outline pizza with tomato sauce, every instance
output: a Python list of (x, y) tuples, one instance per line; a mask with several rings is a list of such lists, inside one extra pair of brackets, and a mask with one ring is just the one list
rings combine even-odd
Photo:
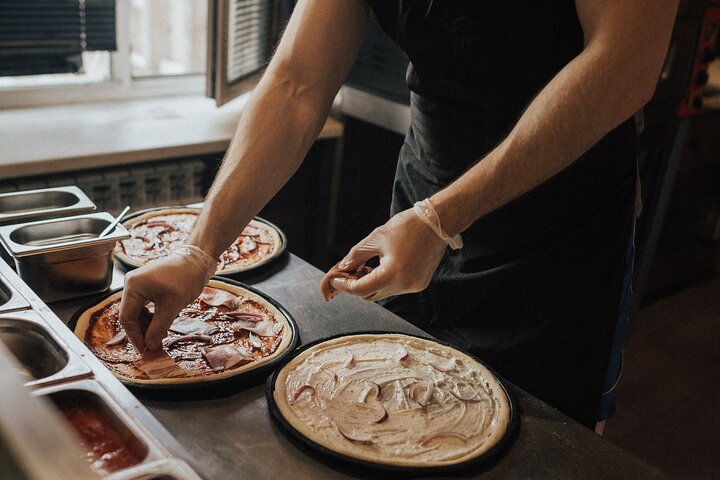
[[(115, 256), (123, 263), (132, 267), (138, 267), (155, 259), (169, 255), (174, 249), (186, 243), (192, 229), (198, 217), (200, 210), (196, 208), (175, 208), (155, 210), (123, 222), (131, 237), (116, 244)], [(264, 220), (254, 218), (245, 228), (240, 236), (219, 257), (216, 275), (237, 273), (256, 268), (269, 262), (281, 253), (283, 246), (283, 239), (277, 228)]]
[[(262, 296), (247, 289), (224, 282), (211, 280), (200, 296), (182, 310), (172, 324), (160, 350), (140, 352), (132, 345), (119, 321), (119, 306), (123, 291), (116, 292), (79, 315), (74, 330), (75, 335), (124, 383), (143, 385), (173, 385), (208, 382), (234, 376), (262, 366), (278, 358), (294, 345), (294, 329), (288, 316)], [(154, 305), (150, 304), (142, 312), (140, 319), (146, 326), (152, 319)]]

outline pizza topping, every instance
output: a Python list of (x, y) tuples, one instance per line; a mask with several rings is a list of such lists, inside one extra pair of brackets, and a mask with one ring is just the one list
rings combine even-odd
[(146, 228), (153, 228), (160, 227), (166, 230), (175, 230), (174, 226), (166, 222), (160, 221), (151, 221), (146, 223), (145, 222), (142, 226)]
[(250, 332), (248, 337), (248, 341), (250, 345), (256, 348), (262, 348), (263, 344), (262, 340), (251, 332)]
[(200, 335), (211, 335), (218, 332), (219, 328), (216, 326), (195, 318), (187, 317), (182, 315), (175, 319), (175, 320), (169, 328), (170, 331), (184, 335), (191, 335), (195, 334)]
[(456, 358), (451, 358), (447, 359), (444, 359), (440, 361), (434, 361), (428, 362), (430, 366), (437, 370), (441, 372), (446, 372), (454, 369), (458, 366)]
[(368, 435), (355, 434), (355, 432), (350, 433), (345, 430), (335, 421), (335, 425), (339, 433), (345, 438), (350, 441), (360, 443), (367, 444), (371, 444), (373, 441), (372, 436)]
[(162, 348), (156, 351), (147, 351), (143, 352), (141, 359), (135, 362), (134, 365), (146, 374), (150, 379), (167, 378), (174, 378), (187, 376), (191, 373), (181, 368)]
[(237, 319), (245, 320), (254, 322), (258, 322), (264, 319), (266, 315), (261, 315), (263, 314), (237, 310), (239, 311), (235, 311), (223, 312), (224, 315)]
[(363, 264), (354, 271), (350, 272), (346, 272), (340, 269), (338, 265), (336, 265), (328, 272), (326, 274), (321, 281), (320, 288), (322, 295), (326, 302), (334, 298), (339, 293), (332, 285), (332, 280), (336, 278), (341, 278), (358, 279), (368, 274), (372, 271), (372, 268)]
[(305, 384), (300, 387), (294, 394), (292, 398), (289, 403), (292, 405), (298, 402), (298, 400), (304, 392), (309, 392), (311, 396), (315, 391), (314, 387), (308, 384)]
[(236, 332), (240, 330), (245, 330), (256, 334), (262, 337), (271, 337), (277, 335), (274, 330), (274, 322), (264, 320), (262, 321), (256, 322), (244, 320), (240, 320), (233, 323), (233, 331)]
[(358, 399), (359, 403), (365, 403), (370, 393), (370, 392), (374, 392), (374, 398), (378, 399), (380, 396), (381, 387), (377, 383), (370, 381), (366, 381), (367, 387), (363, 391)]
[(409, 353), (405, 347), (403, 346), (400, 347), (400, 352), (399, 361), (402, 362), (408, 359), (409, 357)]
[(386, 408), (381, 404), (380, 405), (381, 412), (379, 415), (372, 423), (381, 423), (387, 420), (388, 418), (388, 413)]
[(432, 396), (433, 391), (433, 387), (431, 383), (427, 381), (417, 381), (410, 384), (408, 388), (408, 397), (416, 402), (423, 407), (427, 406)]
[(231, 293), (224, 290), (209, 287), (205, 287), (202, 292), (199, 298), (201, 301), (210, 306), (214, 306), (218, 307), (223, 305), (229, 308), (236, 308), (242, 297), (238, 297)]
[(462, 401), (472, 401), (478, 397), (478, 392), (473, 388), (468, 386), (466, 392), (464, 393), (460, 391), (459, 385), (456, 385), (454, 389), (450, 390), (449, 393), (458, 399)]
[(120, 330), (116, 335), (105, 343), (106, 346), (111, 346), (120, 344), (125, 342), (127, 338), (127, 334), (124, 330)]
[(348, 368), (352, 368), (354, 366), (355, 362), (355, 358), (353, 354), (353, 353), (346, 349), (347, 351), (348, 357), (344, 363), (344, 367)]
[(330, 376), (333, 380), (333, 381), (337, 381), (338, 377), (336, 373), (333, 371), (327, 368), (323, 367), (321, 367), (319, 371), (325, 373)]
[(211, 343), (213, 338), (208, 335), (198, 334), (187, 334), (189, 335), (184, 335), (173, 337), (172, 338), (168, 337), (163, 341), (163, 346), (166, 348), (170, 348), (177, 343), (184, 342), (190, 342)]
[(210, 347), (203, 347), (201, 351), (203, 355), (207, 360), (213, 370), (218, 371), (222, 371), (236, 366), (243, 362), (254, 361), (254, 356), (246, 349), (242, 347), (238, 347), (226, 344)]
[(461, 440), (465, 443), (467, 443), (467, 436), (457, 432), (449, 431), (439, 432), (427, 436), (420, 440), (420, 444), (423, 446), (426, 446), (435, 440), (442, 439), (457, 439)]

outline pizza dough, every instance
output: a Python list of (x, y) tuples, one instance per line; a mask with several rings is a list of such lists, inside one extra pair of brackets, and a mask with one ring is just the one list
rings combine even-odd
[(301, 353), (279, 371), (274, 387), (273, 398), (281, 415), (298, 432), (314, 442), (335, 452), (352, 458), (385, 465), (409, 467), (433, 467), (454, 465), (474, 459), (488, 451), (502, 439), (508, 429), (510, 417), (510, 402), (498, 379), (485, 367), (470, 356), (432, 341), (399, 334), (370, 334), (341, 337), (318, 344)]
[(240, 287), (211, 279), (202, 296), (181, 311), (163, 342), (163, 349), (141, 355), (127, 339), (117, 317), (122, 291), (114, 293), (79, 316), (74, 331), (76, 336), (120, 379), (127, 383), (143, 385), (174, 385), (206, 382), (222, 379), (255, 369), (277, 358), (291, 346), (293, 339), (293, 329), (288, 318), (276, 307), (259, 295)]
[[(115, 249), (115, 254), (118, 259), (126, 264), (137, 267), (155, 259), (168, 255), (178, 246), (185, 244), (199, 213), (199, 208), (177, 208), (152, 211), (126, 221), (123, 224), (132, 237), (118, 242)], [(254, 218), (240, 236), (220, 257), (216, 274), (232, 274), (255, 268), (266, 263), (278, 255), (282, 248), (282, 239), (279, 232), (269, 224)]]

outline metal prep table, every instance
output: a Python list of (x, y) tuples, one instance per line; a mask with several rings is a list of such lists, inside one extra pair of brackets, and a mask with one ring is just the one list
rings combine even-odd
[[(258, 385), (226, 397), (204, 400), (156, 400), (136, 395), (144, 406), (155, 416), (192, 458), (192, 464), (206, 479), (319, 479), (354, 478), (324, 464), (295, 447), (274, 425), (268, 412), (263, 385)], [(660, 472), (530, 395), (516, 388), (520, 413), (520, 432), (515, 442), (495, 465), (476, 476), (483, 479), (629, 479), (664, 478)], [(257, 276), (243, 279), (245, 283), (252, 285), (279, 301), (294, 317), (299, 327), (302, 344), (338, 333), (371, 330), (393, 331), (423, 335), (422, 331), (378, 305), (346, 295), (340, 295), (327, 305), (317, 289), (323, 273), (294, 255), (288, 253), (269, 270)], [(88, 302), (86, 298), (49, 305), (57, 316), (67, 322), (78, 307)], [(123, 273), (116, 270), (112, 287), (122, 286)]]

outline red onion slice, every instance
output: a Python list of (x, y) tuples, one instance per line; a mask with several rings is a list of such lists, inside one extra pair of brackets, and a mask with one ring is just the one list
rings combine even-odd
[[(430, 382), (424, 381), (418, 381), (410, 384), (408, 388), (408, 394), (409, 398), (413, 400), (423, 407), (427, 406), (429, 402), (432, 397), (433, 390), (433, 386)], [(422, 393), (418, 395), (418, 390), (422, 390)]]
[(422, 446), (426, 446), (433, 441), (439, 439), (450, 438), (459, 439), (466, 443), (468, 438), (464, 435), (456, 432), (448, 431), (443, 432), (439, 432), (426, 436), (419, 441)]
[(457, 366), (457, 361), (454, 357), (449, 359), (445, 359), (445, 361), (441, 361), (429, 362), (429, 365), (435, 369), (441, 372), (446, 372), (455, 369)]
[(311, 393), (311, 394), (315, 392), (315, 388), (310, 385), (306, 384), (302, 386), (295, 392), (295, 393), (289, 403), (292, 405), (296, 404), (299, 398), (303, 393), (307, 391)]
[(381, 412), (378, 417), (374, 420), (371, 422), (377, 424), (384, 422), (388, 419), (388, 413), (386, 408), (381, 404), (380, 406)]
[(405, 347), (401, 345), (399, 353), (400, 354), (399, 359), (400, 362), (402, 362), (408, 359), (409, 357), (409, 353)]
[(241, 319), (254, 322), (258, 322), (264, 319), (265, 317), (264, 315), (252, 312), (238, 311), (229, 311), (227, 312), (223, 312), (223, 315), (229, 316), (235, 319)]
[(325, 367), (321, 367), (319, 371), (325, 373), (330, 376), (333, 380), (333, 381), (337, 381), (338, 378), (336, 373), (329, 369)]
[(351, 368), (354, 366), (355, 362), (355, 358), (352, 352), (347, 349), (346, 350), (349, 356), (349, 358), (345, 361), (344, 366), (347, 368)]
[(458, 399), (462, 401), (470, 401), (476, 398), (478, 394), (479, 393), (475, 390), (471, 388), (469, 389), (473, 392), (472, 393), (471, 395), (464, 394), (460, 391), (458, 387), (456, 386), (455, 388), (449, 391), (449, 393)]
[(163, 228), (175, 230), (174, 226), (166, 222), (160, 221), (152, 221), (139, 226), (143, 226), (147, 228), (159, 227), (163, 227)]
[(365, 382), (369, 385), (361, 394), (359, 398), (359, 403), (365, 403), (370, 393), (371, 392), (375, 391), (374, 397), (379, 400), (381, 388), (380, 385), (374, 382), (370, 381)]
[(127, 338), (127, 333), (123, 330), (121, 330), (112, 338), (105, 343), (106, 346), (112, 346), (120, 344), (125, 342)]
[(162, 343), (165, 348), (170, 348), (177, 343), (182, 342), (193, 342), (212, 343), (212, 337), (208, 335), (196, 334), (190, 334), (188, 335), (183, 335), (168, 339)]
[(336, 427), (339, 433), (345, 438), (350, 441), (358, 443), (369, 444), (373, 443), (372, 438), (369, 434), (365, 436), (361, 435), (351, 434), (342, 429), (339, 424), (335, 422)]

